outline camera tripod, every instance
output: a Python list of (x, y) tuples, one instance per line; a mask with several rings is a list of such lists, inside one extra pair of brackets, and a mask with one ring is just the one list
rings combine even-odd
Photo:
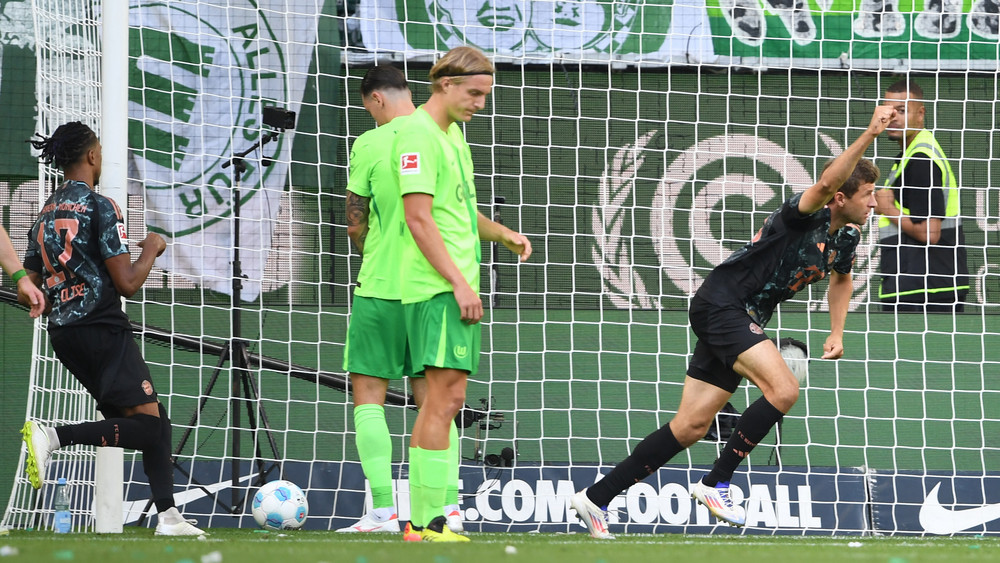
[[(263, 133), (258, 141), (245, 150), (234, 154), (222, 167), (233, 167), (233, 215), (232, 219), (233, 231), (232, 285), (231, 302), (231, 331), (229, 340), (222, 346), (217, 363), (182, 436), (174, 451), (174, 467), (228, 513), (235, 515), (242, 513), (249, 493), (242, 492), (265, 483), (269, 474), (275, 469), (280, 469), (281, 454), (266, 412), (260, 402), (261, 397), (257, 382), (251, 371), (253, 367), (248, 343), (242, 336), (242, 293), (244, 276), (240, 258), (241, 182), (247, 170), (245, 156), (277, 139), (281, 131), (294, 128), (295, 113), (265, 106), (264, 111), (264, 123), (277, 129)], [(230, 366), (229, 406), (228, 410), (231, 433), (231, 496), (229, 504), (223, 501), (218, 490), (211, 490), (208, 485), (198, 482), (188, 470), (178, 464), (176, 458), (183, 450), (192, 434), (227, 362)], [(240, 475), (242, 435), (247, 431), (254, 439), (254, 456), (250, 461), (255, 470), (252, 481), (243, 486)], [(247, 415), (246, 429), (242, 427), (241, 408), (245, 408)], [(149, 500), (139, 521), (140, 525), (153, 502)], [(261, 166), (269, 166), (273, 161), (262, 157)], [(263, 443), (268, 446), (270, 457), (264, 457)], [(264, 436), (257, 440), (259, 431)]]

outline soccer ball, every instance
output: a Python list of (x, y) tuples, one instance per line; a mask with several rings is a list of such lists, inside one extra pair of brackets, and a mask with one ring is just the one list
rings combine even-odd
[(278, 530), (299, 529), (304, 523), (308, 513), (308, 503), (304, 492), (295, 484), (286, 480), (276, 480), (265, 484), (255, 494), (252, 501), (252, 514), (258, 525), (267, 530)]
[(791, 338), (784, 338), (776, 342), (780, 353), (791, 371), (801, 385), (805, 384), (808, 377), (809, 365), (809, 358), (806, 344), (798, 340)]

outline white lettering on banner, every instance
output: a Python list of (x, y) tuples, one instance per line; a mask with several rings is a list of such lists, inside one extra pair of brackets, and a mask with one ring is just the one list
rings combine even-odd
[[(504, 483), (498, 479), (489, 479), (479, 484), (474, 497), (465, 501), (465, 521), (504, 522), (579, 523), (568, 502), (576, 490), (573, 480), (538, 480), (531, 482), (514, 478)], [(608, 506), (609, 523), (654, 524), (711, 526), (717, 523), (705, 507), (692, 501), (688, 487), (678, 483), (666, 483), (658, 490), (650, 483), (641, 482), (631, 487), (623, 494), (616, 496)], [(821, 518), (813, 515), (811, 487), (807, 485), (796, 486), (797, 500), (792, 500), (789, 485), (778, 485), (773, 488), (765, 484), (751, 485), (749, 499), (737, 485), (731, 488), (734, 503), (746, 502), (747, 526), (760, 526), (774, 528), (822, 528)], [(407, 479), (393, 480), (399, 517), (404, 520), (409, 518), (409, 487)], [(371, 507), (371, 494), (366, 485), (365, 506), (367, 512)]]
[(767, 485), (757, 484), (750, 487), (750, 496), (745, 506), (746, 512), (746, 526), (762, 526), (770, 528), (778, 527), (778, 521)]
[[(533, 483), (516, 478), (503, 483), (498, 479), (488, 479), (479, 485), (470, 506), (465, 506), (465, 520), (470, 521), (502, 522), (577, 523), (575, 513), (570, 510), (570, 499), (577, 489), (571, 480), (538, 480)], [(678, 483), (667, 483), (658, 490), (650, 483), (641, 482), (629, 488), (624, 494), (616, 496), (608, 506), (609, 523), (655, 524), (710, 526), (716, 524), (705, 507), (693, 502), (688, 488)], [(807, 485), (797, 485), (797, 500), (792, 500), (788, 485), (776, 485), (772, 501), (772, 489), (766, 484), (751, 485), (749, 499), (737, 485), (731, 489), (734, 502), (739, 503), (746, 501), (747, 525), (777, 528), (822, 528), (822, 518), (813, 515), (811, 487)], [(393, 484), (398, 516), (403, 520), (409, 519), (409, 479), (394, 479)], [(366, 481), (365, 500), (365, 512), (372, 508), (371, 492)]]
[(776, 509), (778, 524), (781, 527), (799, 527), (799, 517), (791, 515), (791, 506), (788, 487), (783, 485), (778, 485), (776, 488)]
[(483, 482), (477, 490), (475, 498), (475, 506), (484, 521), (501, 521), (504, 516), (502, 511), (494, 508), (490, 505), (489, 498), (491, 492), (500, 490), (500, 481), (497, 479), (491, 479)]
[[(661, 488), (660, 493), (660, 514), (664, 521), (669, 524), (681, 525), (687, 523), (691, 510), (692, 500), (687, 489), (678, 483), (668, 483)], [(675, 499), (676, 501), (676, 510), (673, 509)]]
[(652, 523), (657, 520), (660, 512), (658, 508), (659, 500), (656, 489), (652, 485), (645, 483), (638, 483), (629, 489), (626, 499), (626, 505), (631, 522), (646, 524)]
[(560, 480), (556, 482), (554, 490), (552, 481), (546, 480), (536, 481), (535, 522), (554, 522), (573, 521), (575, 517), (569, 511), (569, 505), (570, 499), (575, 492), (574, 482), (567, 480)]
[(535, 497), (534, 492), (529, 484), (522, 480), (515, 479), (508, 482), (503, 488), (501, 498), (503, 510), (508, 517), (515, 522), (523, 522), (529, 520), (532, 516), (534, 512)]
[(799, 485), (797, 488), (800, 526), (804, 528), (822, 528), (822, 523), (821, 518), (812, 514), (812, 509), (811, 488), (807, 485)]

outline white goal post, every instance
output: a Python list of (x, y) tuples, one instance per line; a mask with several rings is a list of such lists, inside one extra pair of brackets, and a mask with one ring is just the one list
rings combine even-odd
[[(352, 142), (375, 123), (360, 104), (359, 80), (374, 63), (393, 63), (405, 71), (418, 104), (426, 100), (429, 63), (453, 46), (473, 44), (491, 55), (499, 67), (487, 107), (464, 126), (474, 157), (479, 208), (530, 237), (536, 252), (524, 265), (504, 250), (484, 246), (482, 371), (470, 380), (461, 433), (461, 498), (468, 531), (579, 531), (568, 497), (625, 458), (638, 441), (673, 417), (693, 342), (686, 305), (709, 271), (746, 242), (784, 199), (814, 183), (826, 160), (857, 138), (891, 83), (910, 77), (924, 89), (928, 123), (958, 177), (970, 283), (964, 311), (955, 314), (882, 312), (878, 298), (880, 249), (876, 219), (863, 230), (842, 360), (819, 360), (829, 326), (823, 281), (783, 304), (766, 331), (807, 342), (812, 362), (798, 403), (736, 473), (736, 497), (748, 508), (747, 534), (999, 534), (1000, 519), (960, 519), (961, 509), (1000, 504), (1000, 416), (993, 407), (1000, 398), (1000, 255), (998, 20), (996, 0), (911, 9), (896, 0), (780, 3), (774, 0), (489, 0), (260, 0), (144, 2), (108, 14), (99, 0), (31, 0), (39, 132), (50, 133), (61, 122), (77, 118), (100, 130), (106, 162), (100, 189), (125, 205), (132, 241), (160, 232), (170, 246), (142, 290), (126, 304), (158, 391), (174, 425), (176, 498), (181, 511), (204, 527), (254, 526), (246, 498), (263, 482), (284, 477), (309, 495), (309, 528), (334, 529), (354, 522), (371, 502), (355, 451), (351, 399), (341, 365), (353, 283), (361, 261), (347, 239), (343, 202)], [(149, 525), (153, 513), (139, 453), (128, 451), (111, 466), (123, 468), (123, 504), (92, 486), (105, 471), (92, 448), (68, 448), (55, 454), (45, 488), (36, 494), (18, 467), (2, 525), (21, 528), (49, 526), (53, 480), (70, 478), (76, 527), (104, 532), (120, 529), (114, 517), (94, 516), (94, 505), (117, 513), (124, 525)], [(704, 439), (611, 504), (611, 532), (730, 533), (692, 503), (686, 489), (716, 458), (721, 442)], [(39, 322), (32, 356), (27, 418), (61, 424), (93, 419), (94, 402), (59, 364)], [(406, 448), (415, 413), (405, 383), (392, 384), (386, 412), (393, 438), (394, 476), (400, 519), (408, 519)], [(37, 182), (17, 186), (10, 198), (42, 201), (54, 184), (55, 172), (42, 168)], [(886, 175), (900, 146), (882, 137), (868, 154)], [(264, 123), (264, 106), (296, 113), (293, 128)], [(744, 384), (731, 401), (740, 412), (760, 394)], [(10, 214), (11, 235), (21, 238), (33, 217)], [(238, 154), (248, 167), (236, 185), (231, 164)], [(30, 79), (0, 73), (0, 94), (10, 81)], [(276, 139), (240, 155), (272, 131)]]

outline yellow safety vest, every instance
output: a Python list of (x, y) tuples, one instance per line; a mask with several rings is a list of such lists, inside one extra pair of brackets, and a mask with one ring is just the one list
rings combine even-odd
[[(942, 189), (945, 190), (946, 206), (945, 218), (942, 219), (941, 229), (957, 229), (961, 224), (959, 194), (957, 179), (941, 147), (929, 130), (922, 130), (914, 138), (905, 151), (901, 159), (892, 166), (890, 173), (885, 180), (884, 187), (891, 189), (901, 175), (910, 158), (917, 154), (926, 154), (942, 172)], [(879, 239), (884, 240), (900, 235), (899, 227), (883, 215), (879, 220)], [(918, 290), (892, 294), (884, 294), (880, 283), (879, 297), (883, 298), (908, 294), (968, 289), (967, 285), (956, 287)], [(910, 215), (909, 209), (902, 207), (897, 200), (894, 205), (905, 215)]]
[[(946, 213), (941, 225), (941, 229), (956, 228), (961, 224), (959, 194), (957, 179), (942, 149), (930, 131), (922, 130), (914, 138), (899, 161), (893, 165), (883, 187), (891, 188), (902, 174), (905, 167), (911, 157), (919, 153), (926, 154), (931, 160), (933, 164), (939, 167), (942, 172), (942, 187), (945, 191), (946, 205)], [(894, 224), (886, 217), (882, 216), (879, 220), (879, 240), (890, 238), (899, 234), (898, 226)], [(909, 209), (902, 207), (897, 200), (894, 205), (905, 215), (910, 215)]]

